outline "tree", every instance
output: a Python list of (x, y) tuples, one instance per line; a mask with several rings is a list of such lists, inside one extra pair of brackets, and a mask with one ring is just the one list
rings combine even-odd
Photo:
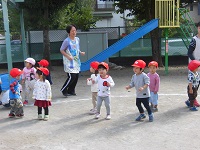
[(60, 10), (58, 14), (55, 22), (57, 23), (59, 28), (65, 28), (66, 26), (66, 24), (75, 24), (77, 28), (82, 30), (83, 31), (88, 31), (90, 27), (95, 27), (95, 24), (98, 19), (93, 17), (92, 11), (93, 12), (94, 10), (95, 0), (76, 0), (72, 3), (71, 3), (66, 7), (62, 10)]
[[(125, 1), (115, 0), (115, 4), (118, 8), (117, 12), (119, 13), (123, 13), (125, 10), (129, 10), (131, 12), (127, 15), (129, 16), (134, 15), (140, 20), (142, 20), (144, 19), (147, 21), (149, 21), (155, 18), (155, 0), (127, 0)], [(162, 66), (162, 60), (161, 56), (160, 43), (159, 30), (158, 28), (150, 32), (152, 47), (152, 54), (153, 60), (157, 61), (159, 64), (160, 65)]]
[(41, 29), (43, 30), (44, 48), (43, 54), (43, 58), (48, 60), (50, 63), (50, 49), (49, 32), (50, 26), (52, 23), (54, 19), (56, 13), (61, 9), (62, 9), (70, 3), (74, 1), (72, 0), (31, 0), (25, 0), (25, 2), (24, 3), (20, 3), (20, 7), (24, 9), (25, 11), (25, 18), (27, 21), (28, 26), (33, 28), (28, 28), (31, 29)]

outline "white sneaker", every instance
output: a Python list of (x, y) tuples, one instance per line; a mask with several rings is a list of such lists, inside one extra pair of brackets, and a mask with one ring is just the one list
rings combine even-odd
[(100, 113), (96, 113), (95, 118), (95, 119), (99, 119), (101, 115)]
[(49, 115), (45, 115), (44, 117), (44, 121), (47, 121), (49, 119)]
[(93, 115), (97, 113), (97, 110), (95, 109), (91, 109), (89, 112), (90, 115)]
[(38, 118), (39, 120), (43, 120), (43, 118), (42, 114), (38, 114)]
[(107, 115), (105, 119), (108, 120), (112, 119), (111, 118), (111, 115)]

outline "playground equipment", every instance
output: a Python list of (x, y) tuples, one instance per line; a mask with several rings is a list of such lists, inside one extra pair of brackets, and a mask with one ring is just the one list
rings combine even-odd
[(175, 28), (180, 27), (179, 14), (179, 10), (180, 0), (155, 0), (155, 18), (159, 18), (159, 28), (164, 28), (165, 34), (165, 71), (167, 75), (168, 73), (168, 29), (171, 28)]
[(109, 47), (93, 57), (85, 62), (81, 64), (81, 71), (84, 71), (89, 70), (90, 66), (90, 63), (93, 61), (99, 61), (99, 62), (103, 61), (114, 54), (121, 50), (127, 46), (143, 36), (153, 30), (158, 27), (158, 19), (153, 19), (138, 29), (126, 36), (120, 40)]

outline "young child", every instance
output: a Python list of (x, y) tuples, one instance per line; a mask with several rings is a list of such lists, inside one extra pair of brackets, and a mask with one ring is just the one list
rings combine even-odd
[(99, 62), (95, 61), (93, 62), (91, 62), (90, 67), (90, 72), (92, 73), (90, 78), (87, 79), (87, 85), (90, 85), (91, 87), (92, 97), (92, 101), (93, 107), (90, 111), (90, 114), (96, 114), (96, 103), (97, 99), (98, 85), (94, 82), (91, 81), (95, 81), (97, 77), (98, 72), (98, 68)]
[(135, 87), (136, 91), (136, 106), (137, 106), (140, 113), (140, 114), (136, 119), (136, 121), (139, 121), (145, 118), (146, 118), (146, 116), (144, 112), (144, 110), (141, 104), (142, 103), (146, 109), (148, 113), (149, 117), (149, 121), (152, 122), (153, 122), (154, 117), (149, 105), (150, 90), (149, 89), (150, 80), (148, 76), (143, 71), (146, 65), (146, 63), (142, 60), (136, 60), (132, 66), (133, 66), (133, 70), (135, 74), (132, 77), (130, 85), (129, 85), (125, 87), (127, 90), (133, 87)]
[(17, 116), (15, 117), (23, 117), (24, 115), (23, 108), (23, 104), (21, 99), (20, 92), (19, 81), (21, 77), (21, 74), (24, 72), (22, 71), (21, 70), (17, 68), (14, 68), (10, 70), (10, 75), (12, 78), (10, 82), (9, 96), (11, 109), (9, 115), (10, 118)]
[(35, 62), (36, 61), (32, 58), (27, 58), (25, 61), (25, 67), (23, 69), (22, 79), (22, 83), (25, 83), (25, 88), (24, 92), (25, 91), (24, 95), (25, 97), (24, 96), (25, 101), (22, 103), (25, 105), (29, 104), (28, 103), (28, 101), (32, 95), (34, 85), (36, 80), (35, 79), (36, 69), (34, 68)]
[(160, 83), (160, 78), (158, 74), (157, 75), (156, 71), (158, 67), (158, 63), (155, 61), (151, 61), (148, 65), (149, 69), (149, 73), (147, 74), (150, 79), (150, 85), (149, 83), (150, 93), (150, 99), (151, 107), (154, 112), (158, 111), (158, 107), (157, 109), (158, 103), (158, 94)]
[(194, 60), (192, 60), (188, 65), (189, 72), (188, 73), (188, 81), (189, 83), (187, 89), (189, 99), (190, 103), (190, 110), (193, 111), (198, 111), (197, 107), (194, 104), (194, 100), (196, 99), (197, 95), (197, 91), (199, 86), (200, 78), (199, 73), (197, 71), (200, 65), (200, 61)]
[[(40, 67), (47, 68), (49, 66), (49, 62), (47, 60), (43, 59), (38, 62), (39, 66)], [(51, 78), (50, 72), (49, 70), (49, 74), (50, 75), (46, 76), (46, 78), (52, 86), (52, 83), (53, 85)]]
[[(35, 101), (34, 105), (38, 107), (38, 118), (39, 120), (43, 120), (47, 121), (49, 118), (49, 111), (48, 107), (51, 106), (51, 99), (52, 97), (51, 88), (50, 84), (48, 80), (46, 80), (46, 76), (48, 76), (49, 72), (50, 71), (46, 68), (38, 68), (36, 72), (36, 78), (37, 80), (34, 86), (33, 95), (33, 99), (35, 99)], [(44, 117), (43, 119), (42, 110), (42, 106), (44, 110)]]
[(98, 86), (97, 107), (97, 112), (95, 116), (96, 119), (100, 118), (100, 109), (103, 101), (104, 101), (107, 113), (107, 115), (105, 119), (109, 120), (111, 119), (110, 110), (110, 87), (113, 87), (115, 84), (111, 76), (107, 75), (107, 73), (109, 69), (109, 67), (107, 63), (103, 62), (101, 62), (98, 66), (98, 70), (99, 74), (96, 79), (95, 84), (96, 82)]

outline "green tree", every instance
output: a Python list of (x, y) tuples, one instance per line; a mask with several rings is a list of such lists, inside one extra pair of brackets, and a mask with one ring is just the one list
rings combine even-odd
[(55, 16), (56, 21), (55, 21), (58, 25), (59, 28), (65, 28), (66, 26), (66, 24), (74, 24), (78, 27), (77, 28), (82, 30), (83, 31), (89, 31), (87, 30), (91, 27), (95, 27), (95, 24), (98, 19), (93, 17), (92, 11), (93, 12), (94, 10), (95, 0), (76, 0), (72, 3), (71, 3), (66, 7), (60, 10), (58, 14), (57, 15), (57, 19)]
[(24, 3), (20, 3), (20, 7), (24, 9), (25, 11), (25, 19), (28, 27), (30, 27), (27, 29), (39, 29), (43, 30), (44, 47), (43, 52), (43, 58), (47, 59), (50, 63), (50, 49), (49, 30), (51, 25), (52, 25), (55, 15), (59, 10), (64, 8), (65, 7), (70, 3), (74, 1), (72, 0), (30, 0), (25, 0), (25, 2)]

